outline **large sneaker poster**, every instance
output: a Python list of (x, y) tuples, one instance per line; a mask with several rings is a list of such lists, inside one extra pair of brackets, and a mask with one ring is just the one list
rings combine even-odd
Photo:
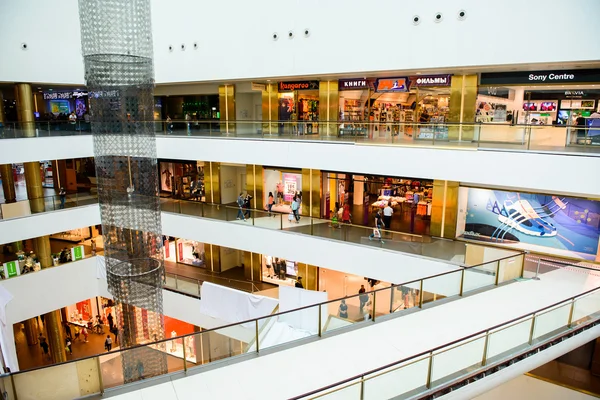
[(478, 240), (546, 253), (592, 260), (596, 260), (599, 250), (600, 226), (600, 202), (584, 199), (550, 195), (461, 187), (459, 195), (459, 207), (457, 231), (458, 236), (473, 240)]

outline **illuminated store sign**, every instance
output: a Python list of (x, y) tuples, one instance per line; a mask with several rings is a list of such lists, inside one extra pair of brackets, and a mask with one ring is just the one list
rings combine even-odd
[(295, 82), (279, 82), (278, 87), (279, 92), (291, 91), (302, 90), (319, 90), (319, 81), (297, 81)]
[(379, 92), (395, 91), (400, 92), (407, 92), (407, 77), (399, 77), (397, 78), (382, 78), (377, 80), (376, 91)]
[(595, 83), (600, 82), (600, 70), (596, 69), (564, 71), (559, 70), (555, 71), (527, 71), (499, 73), (481, 73), (480, 85), (496, 85), (527, 84), (558, 83), (562, 84), (567, 83)]
[(411, 87), (431, 87), (446, 86), (450, 86), (451, 82), (451, 75), (426, 75), (422, 76), (416, 76), (410, 77), (410, 83)]
[(367, 89), (369, 86), (369, 81), (365, 78), (360, 78), (358, 79), (347, 79), (339, 80), (338, 82), (338, 86), (339, 90), (356, 90)]
[(44, 92), (43, 95), (43, 99), (46, 100), (67, 100), (75, 98), (79, 98), (88, 96), (88, 92), (80, 91), (74, 91), (72, 92)]

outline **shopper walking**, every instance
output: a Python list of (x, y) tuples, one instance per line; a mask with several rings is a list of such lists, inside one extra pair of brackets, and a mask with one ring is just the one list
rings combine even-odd
[(347, 203), (345, 204), (344, 205), (342, 215), (342, 219), (343, 223), (350, 224), (351, 222), (351, 218), (352, 216), (350, 212), (350, 207)]
[(274, 202), (274, 197), (272, 193), (273, 192), (269, 192), (267, 203), (267, 207), (269, 214), (269, 216), (273, 216), (274, 218), (274, 215), (272, 215), (272, 209)]
[(348, 307), (344, 299), (342, 299), (339, 307), (338, 314), (340, 318), (348, 318)]
[(110, 352), (112, 348), (112, 340), (110, 336), (111, 335), (107, 335), (104, 346), (107, 352)]
[(359, 294), (360, 307), (359, 308), (361, 313), (363, 313), (363, 310), (365, 305), (368, 301), (368, 295), (366, 294), (366, 290), (363, 284), (361, 286), (358, 292)]
[(376, 215), (375, 216), (375, 220), (374, 227), (373, 231), (369, 237), (369, 241), (375, 238), (379, 239), (381, 243), (384, 243), (382, 239), (381, 230), (385, 226), (382, 220), (382, 218), (381, 211), (378, 210)]
[(299, 207), (300, 205), (298, 197), (295, 197), (293, 201), (291, 206), (294, 217), (296, 221), (296, 223), (299, 223), (300, 218), (299, 211)]
[(237, 199), (238, 211), (236, 219), (239, 220), (241, 220), (240, 219), (245, 221), (244, 212), (243, 213), (243, 208), (245, 201), (243, 195), (243, 193), (240, 193)]
[(253, 197), (249, 194), (247, 194), (244, 200), (244, 215), (246, 219), (249, 219), (250, 217), (250, 201), (252, 198)]
[(66, 352), (67, 352), (71, 355), (73, 354), (72, 349), (72, 343), (70, 339), (71, 338), (66, 338), (65, 341), (65, 348)]
[(74, 340), (80, 340), (80, 330), (78, 326), (75, 326), (74, 333)]
[(393, 212), (394, 212), (392, 207), (391, 206), (389, 200), (386, 206), (383, 210), (383, 218), (384, 226), (389, 230), (391, 227), (391, 223)]
[(66, 196), (66, 192), (64, 188), (65, 187), (61, 187), (59, 192), (60, 200), (60, 209), (64, 209), (65, 208)]
[(168, 133), (171, 134), (173, 131), (173, 126), (172, 121), (170, 117), (171, 116), (167, 116), (166, 123)]
[(109, 331), (112, 331), (113, 329), (114, 323), (112, 314), (109, 312), (107, 316), (107, 320), (109, 325)]
[(295, 286), (296, 288), (300, 288), (304, 289), (304, 287), (302, 281), (302, 277), (298, 277), (297, 282), (296, 280)]
[(84, 343), (87, 343), (88, 341), (88, 335), (89, 335), (88, 331), (86, 327), (83, 327), (81, 331), (81, 333), (84, 339)]

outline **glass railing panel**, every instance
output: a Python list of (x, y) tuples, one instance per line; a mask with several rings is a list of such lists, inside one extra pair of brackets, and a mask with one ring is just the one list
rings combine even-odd
[[(185, 370), (184, 361), (185, 363), (184, 356), (184, 338), (178, 338), (148, 346), (149, 347), (164, 354), (167, 367), (169, 373), (181, 371)], [(143, 375), (142, 378), (146, 378)]]
[(372, 311), (371, 315), (376, 319), (383, 316), (393, 313), (392, 305), (393, 303), (393, 296), (396, 290), (392, 286), (372, 292), (372, 300), (373, 304), (371, 305)]
[(596, 291), (575, 300), (573, 311), (572, 320), (571, 318), (572, 324), (575, 324), (587, 321), (589, 317), (599, 312), (600, 312), (600, 291)]
[(201, 287), (200, 281), (195, 279), (182, 276), (178, 275), (175, 280), (175, 285), (174, 289), (181, 292), (189, 294), (195, 296), (200, 296), (200, 285)]
[[(284, 313), (271, 317), (267, 317), (259, 319), (259, 349), (261, 350), (282, 345), (288, 343), (310, 337), (316, 337), (319, 333), (319, 321), (321, 324), (321, 331), (326, 327), (328, 312), (326, 305), (320, 305)], [(319, 319), (319, 306), (321, 309), (321, 319)]]
[(364, 388), (364, 399), (388, 399), (392, 398), (399, 399), (408, 398), (413, 392), (425, 390), (427, 382), (430, 360), (430, 356), (428, 355), (381, 371), (374, 375), (365, 377)]
[(212, 362), (236, 356), (244, 353), (247, 349), (248, 343), (239, 339), (243, 336), (254, 337), (254, 324), (249, 324), (250, 326), (246, 327), (239, 325), (230, 328), (226, 328), (203, 332), (204, 357), (205, 361)]
[(98, 356), (99, 360), (103, 386), (106, 389), (121, 386), (125, 384), (125, 381), (123, 373), (123, 356), (122, 352), (115, 351), (104, 354)]
[(436, 386), (445, 381), (458, 378), (472, 369), (479, 367), (483, 360), (485, 344), (485, 335), (474, 339), (469, 339), (442, 351), (434, 354), (431, 379), (432, 386)]
[(202, 217), (203, 215), (203, 204), (199, 202), (189, 201), (181, 201), (180, 204), (180, 213), (183, 214), (196, 217)]
[(562, 305), (552, 309), (536, 315), (535, 318), (534, 327), (533, 340), (540, 340), (544, 338), (544, 336), (560, 330), (568, 325), (571, 308), (571, 301), (568, 304)]
[(533, 317), (531, 317), (526, 319), (505, 327), (500, 328), (489, 333), (487, 354), (486, 359), (488, 364), (498, 359), (502, 358), (516, 350), (526, 347), (529, 343)]
[(423, 300), (423, 304), (425, 304), (445, 298), (457, 296), (460, 294), (461, 286), (461, 281), (463, 272), (459, 270), (454, 272), (423, 280), (423, 291), (422, 296)]
[(229, 212), (224, 205), (212, 204), (205, 203), (207, 204), (203, 204), (203, 209), (204, 217), (207, 218), (221, 220), (226, 220), (226, 217)]
[(350, 326), (358, 322), (364, 321), (364, 312), (361, 312), (360, 307), (361, 301), (358, 296), (353, 296), (346, 299), (342, 299), (330, 302), (321, 308), (323, 313), (321, 318), (325, 320), (322, 331), (324, 333), (333, 331)]
[(180, 213), (180, 202), (176, 200), (171, 199), (167, 199), (161, 198), (160, 201), (160, 206), (162, 211), (167, 212), (176, 213)]
[(250, 218), (248, 222), (251, 222), (253, 226), (256, 226), (271, 229), (280, 229), (280, 225), (279, 220), (274, 213), (270, 213), (264, 210), (250, 210)]
[[(57, 399), (70, 399), (96, 395), (101, 393), (101, 385), (99, 376), (97, 359), (94, 357), (72, 362), (54, 365), (48, 367), (17, 374), (13, 376), (14, 382), (14, 386), (16, 398), (23, 399), (42, 399), (51, 397)], [(12, 392), (8, 391), (9, 398), (13, 399)]]
[(463, 286), (463, 293), (465, 293), (483, 288), (495, 284), (496, 280), (497, 261), (493, 261), (482, 265), (473, 267), (466, 267)]
[(514, 280), (521, 277), (523, 269), (524, 255), (520, 254), (513, 257), (507, 258), (502, 259), (498, 261), (499, 265), (498, 268), (498, 283), (500, 284)]
[(205, 349), (202, 341), (204, 337), (203, 333), (198, 333), (186, 336), (184, 339), (186, 355), (187, 369), (202, 365), (209, 361), (205, 357), (204, 353)]
[(393, 298), (393, 308), (394, 312), (396, 312), (415, 307), (419, 307), (420, 296), (419, 292), (420, 288), (420, 281), (416, 281), (418, 282), (409, 283), (405, 285), (399, 285), (394, 287)]
[(338, 388), (336, 388), (305, 398), (312, 400), (312, 399), (327, 400), (358, 400), (363, 398), (361, 394), (361, 384), (360, 380), (356, 380), (358, 381), (348, 383)]
[(168, 273), (165, 273), (165, 277), (163, 282), (163, 286), (167, 288), (174, 289), (176, 289), (177, 285), (177, 275)]

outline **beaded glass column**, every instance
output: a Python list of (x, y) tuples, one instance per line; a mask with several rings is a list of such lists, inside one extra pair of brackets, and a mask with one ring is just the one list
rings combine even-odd
[[(162, 304), (163, 261), (161, 247), (162, 240), (155, 137), (153, 122), (153, 71), (150, 0), (79, 0), (82, 45), (85, 67), (85, 76), (89, 94), (92, 128), (108, 285), (108, 289), (115, 298), (120, 347), (127, 347), (162, 339), (164, 335)], [(153, 348), (142, 347), (122, 352), (124, 382), (130, 382), (145, 377), (167, 373), (166, 355), (158, 347)]]

